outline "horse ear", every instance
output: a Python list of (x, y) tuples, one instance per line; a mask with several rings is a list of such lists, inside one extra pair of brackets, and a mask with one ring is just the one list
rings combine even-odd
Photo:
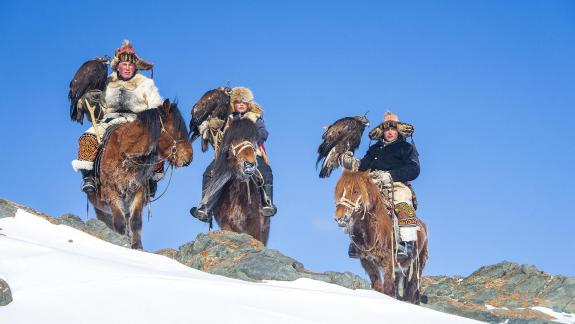
[(171, 106), (170, 101), (169, 99), (165, 99), (163, 103), (163, 108), (167, 115), (168, 114), (169, 114)]

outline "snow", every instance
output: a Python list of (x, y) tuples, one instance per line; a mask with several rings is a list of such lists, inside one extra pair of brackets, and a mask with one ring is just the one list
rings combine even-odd
[(0, 219), (0, 278), (6, 279), (12, 290), (14, 302), (0, 308), (1, 323), (189, 323), (348, 323), (352, 322), (371, 323), (472, 323), (476, 321), (439, 312), (402, 302), (370, 290), (352, 290), (318, 281), (303, 279), (291, 282), (272, 281), (261, 283), (251, 283), (209, 274), (185, 266), (166, 257), (116, 246), (64, 225), (56, 225), (20, 209), (14, 217)]
[(554, 318), (555, 318), (554, 322), (563, 323), (574, 324), (575, 322), (575, 314), (556, 312), (551, 309), (544, 307), (536, 306), (538, 307), (531, 307), (531, 309), (544, 313)]
[(489, 310), (497, 309), (497, 307), (487, 304), (485, 304), (486, 309)]

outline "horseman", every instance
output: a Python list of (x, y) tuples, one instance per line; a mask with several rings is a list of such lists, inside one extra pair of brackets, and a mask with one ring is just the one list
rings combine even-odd
[[(393, 199), (394, 212), (397, 217), (401, 242), (399, 246), (398, 256), (408, 258), (412, 255), (419, 228), (415, 211), (416, 205), (415, 195), (409, 183), (417, 178), (420, 172), (419, 155), (414, 145), (407, 142), (404, 136), (398, 129), (399, 122), (397, 115), (387, 112), (384, 117), (383, 130), (383, 138), (370, 146), (365, 156), (359, 161), (354, 158), (351, 152), (347, 152), (342, 158), (342, 165), (349, 169), (357, 169), (361, 171), (370, 171), (371, 180), (380, 187), (382, 193)], [(351, 243), (349, 251), (350, 257), (357, 257), (355, 246)]]
[[(263, 118), (263, 110), (255, 101), (251, 90), (245, 87), (236, 87), (232, 89), (230, 100), (230, 113), (226, 122), (214, 117), (206, 121), (199, 126), (201, 134), (210, 130), (215, 131), (224, 132), (230, 124), (237, 120), (244, 119), (250, 120), (256, 125), (258, 133), (257, 168), (262, 177), (263, 183), (261, 187), (261, 204), (262, 214), (268, 218), (276, 214), (277, 209), (273, 202), (273, 175), (263, 144), (267, 139), (269, 134), (266, 128)], [(203, 194), (202, 199), (198, 206), (191, 209), (190, 212), (193, 216), (202, 221), (207, 222), (211, 219), (210, 210), (213, 206), (209, 206), (208, 201), (210, 198), (205, 195), (207, 185), (215, 175), (213, 170), (214, 162), (213, 160), (203, 173), (202, 190)], [(218, 147), (219, 143), (213, 146)], [(222, 187), (226, 183), (221, 183)], [(222, 135), (217, 137), (221, 139)]]
[[(86, 131), (79, 139), (78, 159), (73, 161), (72, 165), (75, 171), (81, 171), (83, 178), (82, 190), (87, 193), (93, 192), (97, 189), (94, 177), (94, 161), (106, 130), (111, 126), (130, 122), (136, 119), (136, 114), (149, 109), (155, 109), (162, 105), (163, 101), (153, 80), (139, 73), (138, 70), (149, 70), (153, 68), (153, 64), (145, 61), (137, 55), (129, 40), (125, 40), (120, 48), (115, 51), (115, 55), (111, 63), (112, 73), (107, 77), (105, 89), (99, 100), (100, 111), (93, 121), (93, 126)], [(149, 188), (150, 196), (154, 196), (157, 187), (156, 182), (163, 178), (163, 163), (159, 163), (155, 172), (149, 182)]]

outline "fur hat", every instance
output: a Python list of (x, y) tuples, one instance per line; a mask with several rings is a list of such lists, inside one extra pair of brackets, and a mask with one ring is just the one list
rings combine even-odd
[(392, 113), (389, 111), (387, 111), (384, 116), (383, 127), (384, 129), (389, 128), (397, 128), (397, 123), (399, 122), (398, 117), (397, 115)]
[(131, 42), (128, 40), (124, 40), (120, 48), (116, 49), (114, 57), (110, 65), (111, 65), (112, 70), (116, 70), (118, 64), (122, 62), (130, 62), (135, 64), (137, 70), (149, 70), (153, 68), (153, 64), (142, 59), (137, 56)]
[(249, 88), (243, 87), (234, 87), (231, 94), (230, 99), (230, 111), (233, 112), (234, 110), (234, 102), (242, 102), (247, 103), (249, 111), (251, 111), (260, 115), (263, 113), (262, 108), (254, 101), (254, 97), (252, 92)]

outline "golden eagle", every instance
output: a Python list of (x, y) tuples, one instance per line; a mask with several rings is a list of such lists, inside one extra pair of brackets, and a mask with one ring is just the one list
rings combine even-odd
[(105, 89), (107, 77), (107, 66), (110, 61), (109, 57), (106, 56), (102, 57), (97, 57), (84, 63), (78, 70), (71, 81), (69, 87), (70, 87), (68, 97), (70, 101), (70, 119), (83, 124), (85, 110), (83, 104), (80, 100), (87, 92), (95, 90), (104, 91)]
[(347, 151), (355, 151), (359, 145), (364, 131), (369, 122), (365, 116), (357, 116), (341, 118), (327, 128), (322, 136), (323, 141), (318, 150), (318, 158), (316, 162), (316, 167), (323, 160), (322, 166), (319, 176), (322, 178), (329, 177), (332, 171), (336, 169), (339, 165), (340, 156)]
[[(218, 88), (207, 91), (194, 105), (191, 112), (192, 117), (190, 122), (191, 140), (192, 142), (201, 135), (199, 128), (202, 123), (210, 118), (215, 117), (225, 122), (230, 112), (230, 97), (233, 90), (229, 87), (218, 87)], [(207, 143), (202, 143), (202, 151), (207, 151)]]

